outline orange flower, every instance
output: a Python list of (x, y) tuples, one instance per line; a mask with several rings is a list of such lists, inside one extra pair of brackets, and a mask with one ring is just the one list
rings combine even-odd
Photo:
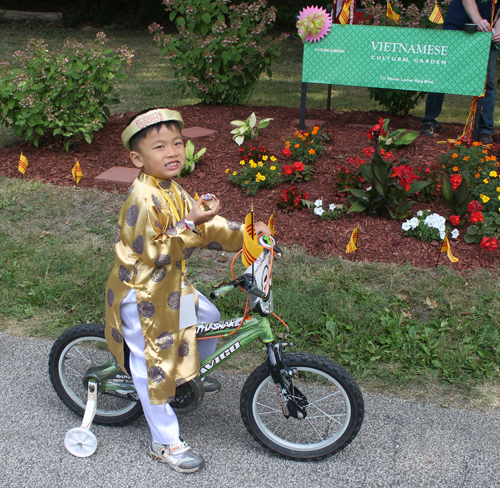
[(476, 141), (474, 141), (472, 145), (476, 147), (479, 146), (480, 143)]
[(298, 148), (300, 147), (300, 144), (294, 144), (296, 145), (293, 147)]
[(475, 176), (477, 178), (481, 177), (480, 176), (480, 173), (476, 173)]
[(461, 141), (459, 139), (456, 144), (456, 145), (460, 146), (461, 145)]
[(311, 154), (315, 154), (315, 150), (311, 148), (312, 149), (309, 149), (308, 153), (309, 151), (309, 154), (313, 155)]
[(456, 165), (454, 168), (453, 166), (453, 171), (455, 171), (455, 172), (459, 170), (459, 169)]
[(469, 157), (467, 156), (466, 155), (463, 159), (464, 161), (468, 161)]
[(454, 159), (458, 157), (458, 153), (457, 155), (456, 153), (452, 155), (452, 159), (453, 157)]
[(488, 150), (483, 150), (482, 152), (485, 154), (489, 153), (488, 152)]

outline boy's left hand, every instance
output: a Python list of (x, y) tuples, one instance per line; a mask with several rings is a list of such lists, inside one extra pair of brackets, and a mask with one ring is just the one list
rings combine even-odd
[(260, 221), (255, 223), (255, 231), (257, 236), (262, 233), (266, 234), (271, 235), (271, 231), (269, 227), (264, 223)]

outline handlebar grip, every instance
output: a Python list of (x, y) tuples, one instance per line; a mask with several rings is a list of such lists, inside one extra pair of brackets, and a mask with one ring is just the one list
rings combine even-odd
[(246, 281), (244, 277), (242, 276), (223, 286), (217, 289), (210, 293), (210, 297), (213, 301), (214, 300), (240, 286), (244, 285)]

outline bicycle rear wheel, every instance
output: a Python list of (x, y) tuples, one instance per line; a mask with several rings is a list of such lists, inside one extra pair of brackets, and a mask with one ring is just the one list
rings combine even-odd
[[(83, 417), (87, 400), (87, 385), (83, 385), (83, 378), (85, 373), (89, 368), (102, 365), (112, 357), (107, 347), (104, 335), (104, 325), (96, 324), (84, 324), (73, 327), (61, 335), (52, 346), (49, 358), (49, 373), (52, 384), (60, 399), (72, 410)], [(142, 415), (142, 408), (139, 401), (135, 401), (124, 395), (103, 393), (98, 396), (96, 414), (93, 423), (112, 426), (123, 425), (136, 419)]]
[(360, 390), (353, 378), (339, 365), (328, 359), (317, 355), (305, 353), (293, 353), (283, 355), (283, 363), (294, 372), (289, 392), (292, 399), (301, 399), (304, 412), (303, 418), (285, 417), (280, 399), (266, 363), (261, 364), (249, 377), (242, 390), (240, 401), (240, 410), (245, 426), (254, 439), (264, 447), (288, 458), (303, 460), (317, 460), (335, 454), (350, 444), (360, 430), (364, 413), (364, 401)]

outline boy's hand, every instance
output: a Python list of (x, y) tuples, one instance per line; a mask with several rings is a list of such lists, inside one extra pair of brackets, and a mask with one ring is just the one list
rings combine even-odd
[(271, 235), (271, 231), (269, 227), (264, 223), (260, 221), (255, 223), (255, 231), (257, 236), (262, 233), (264, 233), (270, 235)]
[(186, 220), (194, 222), (195, 225), (199, 225), (204, 223), (212, 219), (218, 214), (220, 206), (220, 202), (218, 198), (212, 210), (203, 210), (201, 207), (203, 203), (202, 197), (201, 199), (196, 200), (187, 216), (185, 218)]

